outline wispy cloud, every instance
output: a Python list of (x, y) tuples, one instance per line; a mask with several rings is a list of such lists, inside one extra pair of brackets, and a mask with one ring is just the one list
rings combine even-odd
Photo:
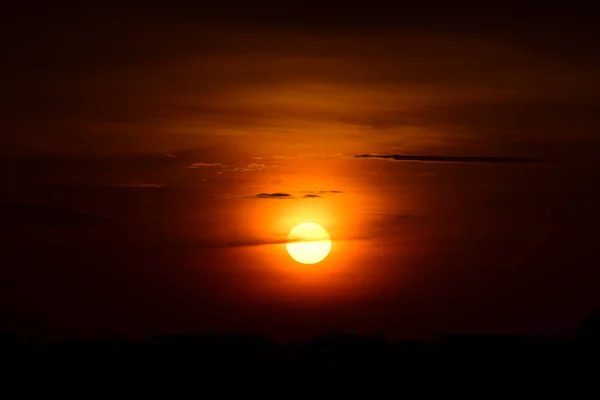
[(265, 157), (251, 157), (258, 160), (261, 159), (302, 159), (334, 159), (341, 158), (345, 157), (343, 153), (324, 154), (316, 153), (302, 153), (294, 155), (280, 155)]
[(227, 167), (223, 168), (223, 171), (238, 171), (242, 172), (249, 171), (260, 171), (270, 167), (271, 166), (267, 166), (264, 164), (252, 163), (244, 167)]
[(506, 157), (502, 156), (498, 157), (490, 156), (446, 156), (424, 155), (387, 154), (381, 154), (366, 153), (352, 156), (356, 159), (380, 159), (394, 161), (432, 162), (453, 163), (503, 163), (507, 164), (524, 163), (542, 163), (543, 161), (535, 158), (513, 157)]
[(339, 194), (343, 193), (343, 191), (333, 190), (321, 190), (317, 191), (303, 191), (299, 193), (317, 194)]
[(219, 163), (210, 163), (198, 162), (190, 165), (188, 168), (195, 169), (201, 168), (220, 167), (223, 165)]
[(266, 165), (268, 164), (251, 163), (247, 165), (226, 165), (219, 163), (209, 163), (199, 162), (191, 164), (188, 168), (192, 169), (209, 168), (215, 168), (219, 169), (219, 172), (243, 172), (262, 171), (267, 169), (278, 168), (286, 168), (286, 166), (278, 164)]

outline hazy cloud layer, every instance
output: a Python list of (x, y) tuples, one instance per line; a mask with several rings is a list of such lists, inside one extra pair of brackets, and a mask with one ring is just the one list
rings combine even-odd
[(513, 157), (474, 156), (445, 156), (423, 155), (386, 154), (375, 154), (367, 153), (354, 155), (353, 158), (362, 159), (381, 159), (395, 161), (435, 162), (454, 163), (504, 163), (508, 164), (523, 163), (542, 163), (543, 161), (535, 158)]
[[(560, 31), (546, 21), (535, 26), (510, 14), (510, 29), (501, 16), (507, 17), (508, 10), (498, 10), (497, 23), (491, 24), (497, 15), (486, 10), (470, 26), (477, 34), (467, 34), (466, 15), (454, 8), (448, 13), (437, 9), (426, 12), (387, 13), (376, 7), (377, 18), (364, 18), (365, 10), (345, 7), (333, 20), (320, 13), (309, 18), (316, 26), (306, 26), (299, 10), (278, 12), (272, 7), (253, 7), (257, 17), (235, 22), (236, 6), (214, 15), (206, 6), (167, 17), (162, 10), (118, 9), (123, 17), (107, 25), (101, 13), (54, 8), (55, 18), (25, 19), (0, 26), (2, 38), (10, 38), (3, 70), (10, 78), (3, 87), (4, 99), (0, 112), (4, 134), (0, 138), (0, 153), (49, 154), (64, 152), (82, 154), (158, 151), (165, 158), (177, 158), (177, 149), (229, 140), (262, 157), (296, 151), (311, 159), (315, 152), (357, 154), (360, 140), (379, 151), (381, 142), (393, 142), (417, 153), (436, 152), (432, 147), (460, 143), (489, 148), (515, 141), (543, 142), (550, 136), (560, 143), (593, 138), (598, 127), (594, 85), (598, 78), (597, 55), (592, 51), (595, 23), (569, 19), (561, 6)], [(543, 12), (534, 19), (547, 19), (546, 8)], [(196, 18), (206, 18), (211, 24), (200, 24)], [(368, 27), (369, 35), (360, 32)], [(423, 31), (424, 26), (437, 28)]]

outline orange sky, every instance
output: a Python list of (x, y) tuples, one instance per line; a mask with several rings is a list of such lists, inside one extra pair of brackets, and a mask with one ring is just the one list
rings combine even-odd
[[(570, 23), (563, 9), (521, 20), (503, 8), (472, 18), (452, 10), (420, 11), (416, 5), (395, 13), (371, 10), (373, 20), (349, 4), (332, 14), (320, 13), (304, 24), (301, 11), (288, 12), (256, 3), (252, 16), (239, 15), (239, 8), (165, 5), (165, 9), (100, 6), (83, 12), (76, 7), (27, 10), (16, 6), (12, 20), (0, 27), (7, 62), (0, 65), (3, 81), (0, 102), (0, 167), (2, 206), (0, 304), (13, 304), (11, 321), (26, 331), (75, 332), (230, 329), (259, 328), (282, 336), (343, 327), (359, 330), (383, 328), (400, 336), (422, 335), (433, 330), (474, 330), (565, 331), (574, 315), (598, 300), (592, 283), (598, 274), (584, 260), (594, 257), (598, 196), (593, 183), (599, 181), (598, 59), (586, 14)], [(333, 239), (332, 252), (318, 268), (303, 268), (286, 254), (283, 242), (292, 226), (310, 220), (324, 225)]]

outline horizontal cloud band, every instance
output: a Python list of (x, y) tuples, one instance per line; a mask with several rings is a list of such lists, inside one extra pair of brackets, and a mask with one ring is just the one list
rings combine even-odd
[(267, 239), (262, 240), (260, 239), (233, 241), (222, 241), (206, 242), (200, 243), (195, 246), (198, 249), (213, 249), (226, 248), (249, 247), (259, 246), (280, 245), (291, 243), (308, 242), (316, 242), (328, 240), (337, 241), (358, 241), (372, 239), (374, 236), (357, 236), (355, 237), (350, 237), (341, 239), (337, 238), (334, 239), (330, 238), (292, 239), (294, 240), (280, 239), (275, 239), (271, 240)]
[(299, 196), (289, 193), (260, 193), (255, 195), (249, 196), (243, 196), (246, 198), (273, 199), (293, 199), (302, 198), (306, 199), (315, 198), (321, 198), (328, 194), (339, 194), (344, 192), (336, 190), (320, 190), (322, 191), (310, 192), (300, 192), (304, 195)]
[(509, 164), (514, 163), (542, 163), (543, 161), (534, 158), (512, 157), (473, 156), (445, 156), (423, 155), (386, 154), (377, 154), (367, 153), (354, 155), (353, 158), (372, 159), (382, 159), (396, 161), (436, 162), (457, 163), (505, 163)]

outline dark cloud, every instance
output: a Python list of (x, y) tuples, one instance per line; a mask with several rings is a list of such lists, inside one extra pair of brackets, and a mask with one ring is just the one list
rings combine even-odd
[(252, 196), (246, 196), (246, 198), (252, 198), (275, 199), (308, 199), (323, 198), (327, 194), (331, 194), (344, 193), (336, 190), (327, 191), (326, 189), (321, 191), (317, 191), (307, 192), (309, 191), (298, 192), (302, 195), (297, 195), (290, 193), (262, 193)]
[(508, 164), (521, 163), (542, 163), (543, 161), (535, 158), (513, 157), (476, 156), (445, 156), (423, 155), (386, 154), (377, 154), (367, 153), (354, 155), (353, 158), (361, 159), (382, 159), (394, 161), (436, 162), (455, 163), (504, 163)]
[(286, 193), (262, 193), (252, 196), (248, 196), (251, 198), (275, 199), (289, 199), (294, 197), (290, 194)]
[(67, 209), (58, 208), (51, 206), (36, 204), (29, 204), (10, 203), (0, 205), (0, 227), (6, 228), (17, 227), (69, 227), (93, 225), (110, 221), (103, 219), (90, 215), (77, 212)]

